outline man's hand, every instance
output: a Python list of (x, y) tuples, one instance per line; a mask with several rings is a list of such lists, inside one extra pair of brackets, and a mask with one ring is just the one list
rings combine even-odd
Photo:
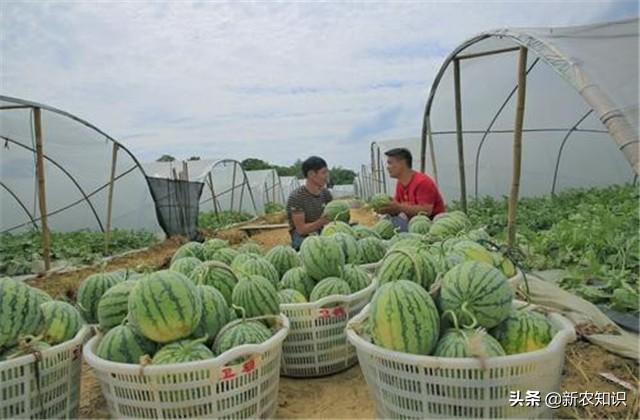
[(391, 201), (390, 203), (384, 206), (377, 210), (377, 213), (382, 214), (389, 214), (393, 216), (395, 216), (402, 212), (403, 212), (403, 208), (401, 204), (395, 201)]

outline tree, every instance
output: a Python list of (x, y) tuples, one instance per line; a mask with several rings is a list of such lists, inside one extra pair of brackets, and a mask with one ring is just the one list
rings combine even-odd
[(246, 171), (256, 170), (271, 169), (273, 166), (266, 162), (260, 159), (252, 158), (246, 158), (241, 163), (242, 168)]
[(164, 154), (159, 159), (158, 157), (157, 162), (172, 162), (176, 160), (176, 158), (170, 155)]
[(338, 166), (339, 167), (334, 167), (330, 169), (330, 180), (333, 185), (337, 185), (352, 184), (355, 178), (356, 174), (354, 171)]
[(192, 156), (187, 159), (189, 161), (198, 161), (202, 159), (198, 156)]

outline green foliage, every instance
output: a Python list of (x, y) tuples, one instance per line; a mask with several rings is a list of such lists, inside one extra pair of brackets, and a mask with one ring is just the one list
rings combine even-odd
[(276, 213), (284, 210), (284, 207), (280, 204), (273, 202), (267, 202), (265, 205), (265, 213), (267, 214)]
[[(249, 158), (242, 161), (241, 164), (242, 168), (247, 171), (256, 170), (275, 169), (279, 176), (289, 176), (302, 177), (302, 159), (297, 159), (291, 166), (285, 166), (275, 165), (260, 159), (253, 158)], [(356, 174), (354, 171), (339, 166), (330, 168), (330, 180), (333, 185), (353, 184)]]
[(353, 184), (356, 174), (354, 171), (338, 166), (339, 167), (334, 167), (330, 169), (330, 180), (333, 185), (348, 185)]
[(253, 218), (250, 214), (227, 211), (222, 211), (217, 213), (213, 212), (204, 212), (199, 214), (198, 223), (198, 227), (204, 229), (220, 229), (233, 224), (249, 220)]
[(158, 157), (157, 162), (172, 162), (176, 160), (176, 159), (174, 156), (165, 154), (159, 158)]

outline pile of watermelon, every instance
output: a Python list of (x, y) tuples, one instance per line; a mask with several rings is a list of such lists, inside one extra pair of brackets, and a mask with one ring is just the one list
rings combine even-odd
[(64, 301), (52, 299), (47, 293), (37, 288), (31, 287), (22, 282), (7, 277), (0, 279), (0, 362), (12, 359), (29, 354), (45, 351), (55, 345), (61, 344), (73, 339), (84, 325), (84, 321), (79, 312), (74, 306)]
[(517, 309), (508, 279), (516, 274), (515, 266), (508, 258), (483, 246), (492, 240), (483, 229), (472, 230), (465, 213), (456, 211), (439, 215), (432, 221), (425, 216), (416, 216), (411, 221), (409, 233), (396, 234), (388, 242), (389, 246), (378, 267), (376, 275), (380, 286), (373, 297), (365, 331), (373, 343), (387, 349), (413, 354), (447, 357), (473, 357), (486, 358), (527, 352), (544, 348), (557, 332), (545, 315), (527, 308)]

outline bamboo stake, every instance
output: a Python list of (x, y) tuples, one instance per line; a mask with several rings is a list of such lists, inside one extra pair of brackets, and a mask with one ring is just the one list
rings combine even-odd
[(117, 143), (113, 143), (112, 156), (112, 161), (109, 184), (108, 195), (107, 218), (105, 237), (105, 255), (108, 251), (111, 233), (112, 218), (112, 214), (113, 196), (115, 175), (116, 171), (117, 155), (119, 147)]
[(50, 246), (50, 235), (48, 222), (46, 196), (45, 181), (43, 144), (41, 118), (41, 108), (33, 108), (34, 118), (34, 126), (36, 146), (36, 172), (38, 184), (38, 198), (42, 229), (43, 249), (43, 254), (46, 272), (50, 269), (51, 265)]
[(459, 164), (460, 192), (460, 198), (463, 211), (467, 213), (466, 186), (466, 181), (464, 163), (463, 136), (462, 129), (461, 93), (460, 80), (460, 64), (458, 59), (454, 59), (454, 78), (455, 100), (456, 125), (458, 158)]
[(212, 196), (213, 205), (215, 214), (218, 215), (218, 205), (213, 185), (212, 176), (210, 171), (208, 174), (208, 181), (210, 192)]
[(516, 235), (516, 216), (520, 182), (521, 170), (522, 136), (525, 105), (526, 87), (526, 66), (528, 49), (521, 46), (519, 51), (518, 72), (517, 107), (516, 109), (514, 135), (513, 144), (513, 159), (512, 182), (509, 200), (508, 215), (508, 247), (512, 249), (515, 245)]
[(182, 161), (182, 165), (183, 171), (182, 170), (183, 180), (188, 181), (189, 181), (189, 178), (188, 165), (186, 161)]
[[(438, 175), (436, 161), (435, 151), (434, 147), (432, 131), (431, 127), (430, 116), (428, 116), (427, 133), (430, 152), (432, 165), (433, 169), (433, 173), (436, 184), (438, 183)], [(426, 166), (426, 157), (424, 163)]]

